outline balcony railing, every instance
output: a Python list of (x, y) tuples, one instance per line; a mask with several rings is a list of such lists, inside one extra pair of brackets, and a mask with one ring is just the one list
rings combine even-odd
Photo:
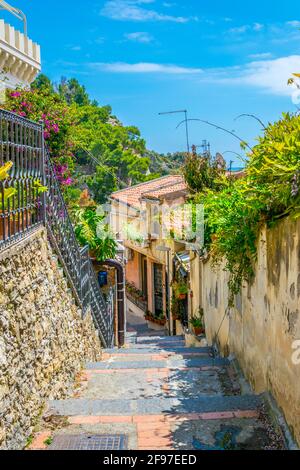
[[(91, 312), (102, 343), (104, 347), (112, 347), (114, 338), (112, 313), (107, 306), (95, 275), (92, 263), (89, 257), (88, 248), (81, 248), (78, 243), (75, 234), (55, 172), (48, 152), (44, 144), (43, 129), (42, 125), (26, 120), (12, 113), (0, 110), (0, 167), (11, 161), (13, 165), (9, 173), (10, 177), (0, 182), (0, 251), (22, 238), (35, 228), (44, 224), (47, 229), (49, 240), (61, 263), (78, 305), (82, 308), (84, 316), (90, 307)], [(38, 189), (41, 185), (46, 185), (47, 193), (41, 194)], [(14, 191), (14, 195), (8, 198), (4, 196), (11, 187)]]
[[(39, 194), (38, 185), (44, 182), (44, 173), (43, 136), (40, 126), (15, 114), (0, 110), (0, 168), (8, 162), (12, 162), (13, 166), (9, 172), (10, 177), (0, 182), (0, 249), (9, 244), (16, 241), (22, 236), (39, 225), (44, 221), (44, 207), (42, 203), (42, 198)], [(15, 193), (12, 197), (6, 197), (11, 190)]]

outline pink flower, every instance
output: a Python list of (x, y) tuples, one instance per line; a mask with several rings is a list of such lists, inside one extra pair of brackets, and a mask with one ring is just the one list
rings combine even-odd
[(44, 131), (44, 137), (45, 139), (49, 139), (50, 137), (50, 132), (48, 131)]
[(21, 97), (21, 93), (19, 92), (12, 92), (11, 94), (11, 98), (12, 97), (16, 98)]
[(63, 181), (62, 180), (62, 184), (65, 186), (69, 186), (72, 185), (73, 181), (71, 177), (69, 177)]

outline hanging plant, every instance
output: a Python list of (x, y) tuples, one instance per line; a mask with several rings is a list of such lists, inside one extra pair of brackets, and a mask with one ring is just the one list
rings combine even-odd
[(186, 283), (182, 281), (177, 281), (173, 283), (173, 288), (176, 298), (180, 300), (185, 300), (189, 291), (188, 287)]

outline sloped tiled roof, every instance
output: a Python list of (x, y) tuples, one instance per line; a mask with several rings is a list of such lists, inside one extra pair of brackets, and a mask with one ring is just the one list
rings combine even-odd
[(184, 181), (174, 184), (170, 185), (160, 189), (147, 192), (142, 194), (142, 197), (146, 198), (150, 198), (157, 199), (161, 197), (170, 195), (171, 194), (179, 192), (187, 192), (187, 187), (186, 183)]
[(111, 198), (115, 200), (119, 201), (137, 209), (139, 209), (141, 204), (141, 200), (143, 196), (158, 197), (165, 194), (169, 194), (172, 192), (176, 192), (186, 188), (183, 177), (180, 175), (170, 175), (164, 177), (152, 180), (148, 182), (143, 183), (112, 193)]

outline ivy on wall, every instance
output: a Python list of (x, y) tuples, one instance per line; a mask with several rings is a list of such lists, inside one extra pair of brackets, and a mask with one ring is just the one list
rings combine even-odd
[[(296, 114), (284, 114), (279, 121), (269, 125), (265, 130), (263, 136), (258, 138), (258, 143), (248, 155), (248, 162), (244, 177), (240, 179), (220, 178), (220, 174), (216, 176), (216, 184), (205, 185), (201, 179), (199, 188), (193, 186), (192, 191), (191, 204), (204, 204), (205, 210), (205, 248), (210, 252), (213, 263), (219, 263), (225, 259), (225, 268), (230, 274), (229, 286), (231, 295), (229, 301), (231, 307), (233, 305), (235, 296), (240, 290), (244, 282), (251, 282), (254, 275), (254, 268), (257, 257), (257, 243), (260, 231), (263, 225), (271, 226), (284, 217), (289, 216), (296, 218), (300, 216), (300, 116)], [(195, 170), (189, 168), (190, 174)]]

